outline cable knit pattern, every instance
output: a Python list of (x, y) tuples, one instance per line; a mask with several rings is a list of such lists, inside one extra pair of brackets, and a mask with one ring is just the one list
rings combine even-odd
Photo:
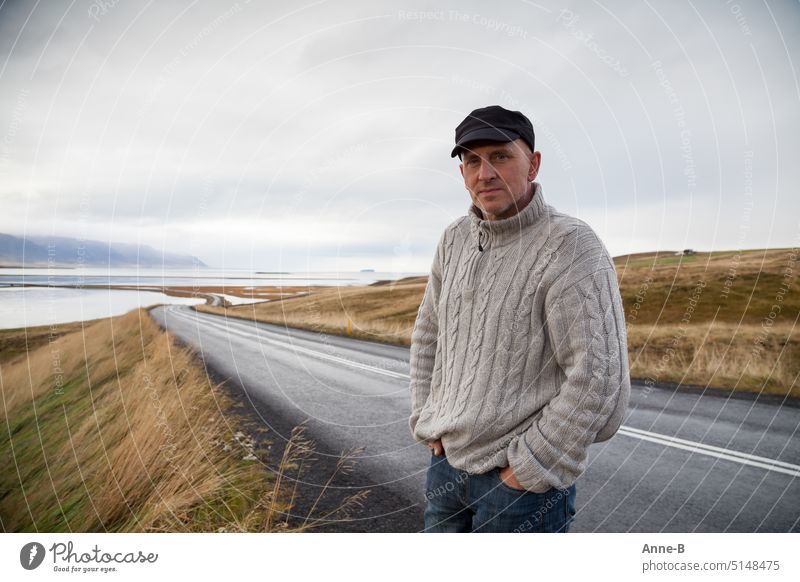
[[(458, 416), (463, 413), (478, 372), (479, 357), (483, 346), (486, 323), (486, 313), (490, 296), (490, 292), (485, 292), (480, 295), (480, 301), (477, 308), (473, 310), (472, 317), (476, 319), (478, 323), (475, 336), (469, 338), (470, 356), (469, 363), (466, 369), (467, 377), (459, 384), (458, 389), (453, 391), (457, 396), (457, 402), (451, 414)], [(497, 277), (497, 272), (502, 262), (501, 260), (493, 260), (486, 278), (481, 284), (488, 289), (492, 288)]]
[(451, 466), (475, 474), (510, 464), (522, 486), (533, 492), (569, 487), (583, 471), (589, 444), (609, 439), (619, 428), (628, 403), (630, 388), (624, 315), (613, 262), (601, 241), (586, 223), (559, 212), (544, 202), (541, 186), (533, 182), (533, 200), (513, 218), (487, 222), (475, 205), (446, 229), (437, 246), (428, 283), (412, 334), (410, 386), (412, 409), (408, 424), (416, 441), (441, 439)]

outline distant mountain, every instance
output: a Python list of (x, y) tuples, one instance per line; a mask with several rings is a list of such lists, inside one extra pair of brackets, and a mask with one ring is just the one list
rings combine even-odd
[(29, 267), (46, 266), (137, 267), (208, 267), (205, 263), (196, 257), (161, 251), (146, 245), (129, 244), (51, 236), (34, 236), (20, 237), (0, 233), (0, 266), (25, 266)]

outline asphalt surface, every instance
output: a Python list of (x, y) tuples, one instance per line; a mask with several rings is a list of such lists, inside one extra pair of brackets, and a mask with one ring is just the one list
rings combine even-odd
[[(315, 463), (307, 463), (297, 483), (297, 502), (288, 521), (293, 525), (309, 517), (320, 518), (318, 531), (416, 532), (423, 528), (425, 474), (430, 460), (430, 449), (413, 441), (407, 423), (410, 410), (408, 387), (409, 349), (201, 313), (184, 306), (164, 306), (150, 311), (155, 320), (183, 343), (195, 349), (213, 380), (226, 381), (226, 390), (239, 402), (238, 413), (268, 430), (263, 434), (273, 445), (263, 460), (266, 470), (273, 471), (293, 427), (302, 423), (315, 443)], [(577, 480), (577, 513), (570, 532), (800, 532), (800, 407), (773, 399), (731, 398), (721, 392), (645, 386), (635, 383), (632, 387), (630, 407), (622, 428), (612, 440), (591, 446), (585, 473)], [(323, 519), (325, 512), (338, 506), (348, 495), (368, 489), (365, 500), (343, 521), (336, 515)], [(350, 474), (339, 473), (326, 488), (342, 452), (360, 447)]]

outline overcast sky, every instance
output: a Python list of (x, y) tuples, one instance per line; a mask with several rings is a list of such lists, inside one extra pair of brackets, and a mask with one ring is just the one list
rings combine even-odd
[(66, 2), (3, 2), (0, 12), (0, 232), (60, 235), (145, 244), (198, 256), (212, 266), (274, 270), (340, 270), (427, 271), (442, 228), (467, 211), (470, 201), (451, 151), (455, 126), (473, 109), (494, 103), (522, 111), (532, 119), (543, 161), (539, 178), (546, 202), (591, 224), (614, 255), (660, 249), (713, 250), (797, 246), (800, 242), (800, 49), (800, 2), (752, 2), (471, 2), (148, 2), (97, 0)]

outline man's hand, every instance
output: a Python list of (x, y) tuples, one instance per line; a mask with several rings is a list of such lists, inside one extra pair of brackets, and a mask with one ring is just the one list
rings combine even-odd
[(526, 489), (519, 483), (519, 482), (516, 478), (511, 467), (507, 466), (500, 469), (500, 476), (504, 483), (510, 487), (522, 490)]
[(433, 450), (434, 455), (439, 456), (444, 452), (443, 446), (440, 439), (427, 443), (427, 446)]

